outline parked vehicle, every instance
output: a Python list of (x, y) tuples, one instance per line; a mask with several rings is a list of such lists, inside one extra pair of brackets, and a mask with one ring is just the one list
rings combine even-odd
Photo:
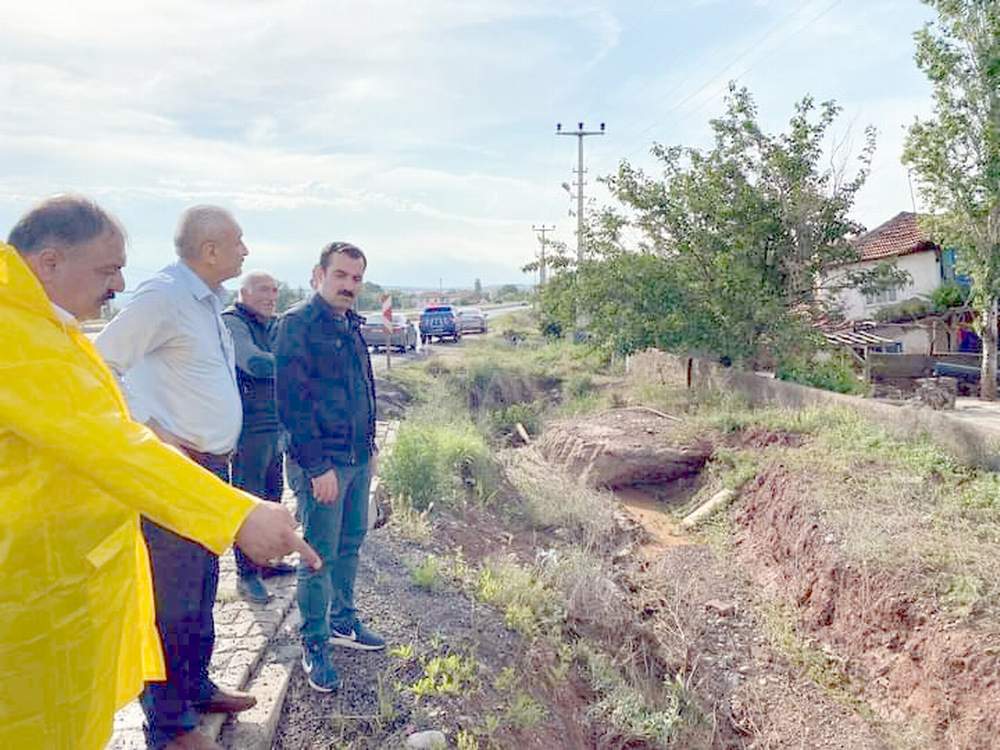
[(415, 350), (417, 343), (417, 332), (415, 326), (404, 315), (396, 313), (392, 317), (392, 329), (391, 336), (387, 334), (385, 322), (381, 317), (374, 317), (368, 318), (361, 328), (362, 336), (367, 344), (374, 350), (385, 349), (387, 344), (399, 351)]
[(457, 343), (460, 339), (462, 331), (452, 305), (433, 305), (425, 308), (421, 315), (419, 323), (421, 343), (427, 344), (435, 337), (441, 341), (449, 338)]
[(478, 308), (461, 308), (457, 313), (460, 328), (462, 333), (470, 332), (487, 333), (488, 327), (487, 318), (484, 312)]

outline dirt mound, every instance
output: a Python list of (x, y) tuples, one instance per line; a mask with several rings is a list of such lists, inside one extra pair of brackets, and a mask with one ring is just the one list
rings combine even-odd
[(383, 421), (403, 418), (406, 409), (412, 400), (411, 395), (397, 383), (381, 378), (376, 378), (375, 382), (376, 390), (376, 418)]
[(766, 471), (744, 489), (742, 500), (731, 514), (738, 527), (736, 548), (747, 571), (768, 593), (796, 607), (805, 630), (843, 658), (845, 669), (854, 684), (863, 687), (864, 698), (889, 720), (922, 723), (935, 745), (966, 748), (994, 748), (1000, 733), (1000, 633), (949, 620), (922, 591), (917, 572), (856, 563), (847, 558), (833, 534), (823, 526), (822, 514), (809, 503), (808, 482), (779, 465)]
[(671, 444), (676, 423), (646, 411), (613, 410), (581, 419), (566, 420), (552, 424), (536, 445), (548, 461), (564, 467), (571, 475), (579, 477), (587, 484), (594, 487), (620, 488), (641, 483), (665, 482), (699, 473), (712, 453), (712, 446), (702, 441), (680, 446)]

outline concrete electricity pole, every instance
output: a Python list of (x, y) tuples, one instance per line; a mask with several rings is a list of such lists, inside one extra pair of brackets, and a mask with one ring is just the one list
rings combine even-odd
[(582, 264), (584, 257), (583, 227), (584, 223), (584, 169), (583, 140), (585, 136), (604, 135), (605, 131), (605, 123), (601, 122), (599, 131), (585, 131), (583, 122), (579, 122), (577, 131), (563, 131), (561, 122), (556, 124), (556, 135), (574, 136), (578, 138), (577, 195), (577, 262)]
[(547, 244), (546, 233), (555, 229), (555, 225), (547, 227), (544, 224), (538, 227), (532, 225), (532, 230), (538, 233), (541, 247), (539, 263), (539, 287), (544, 286), (547, 280), (546, 273), (546, 248)]

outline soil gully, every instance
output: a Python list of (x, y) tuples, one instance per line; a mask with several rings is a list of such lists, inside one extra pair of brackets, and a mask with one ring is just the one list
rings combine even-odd
[(670, 514), (668, 505), (659, 497), (655, 489), (638, 485), (613, 490), (614, 497), (622, 506), (627, 514), (645, 529), (651, 539), (640, 547), (645, 554), (654, 554), (668, 547), (693, 544), (692, 540), (680, 530), (676, 521)]

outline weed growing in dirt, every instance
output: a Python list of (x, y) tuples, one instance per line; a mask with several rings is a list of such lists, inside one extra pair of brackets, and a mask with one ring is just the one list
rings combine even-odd
[(432, 592), (437, 591), (444, 587), (444, 580), (442, 576), (442, 562), (436, 555), (427, 555), (420, 563), (412, 563), (408, 566), (411, 580), (416, 587)]
[(479, 750), (479, 743), (475, 733), (463, 729), (458, 731), (456, 738), (456, 746), (457, 750)]
[(509, 628), (530, 638), (550, 630), (561, 618), (561, 609), (557, 598), (552, 590), (547, 588), (533, 570), (522, 566), (510, 559), (488, 561), (480, 571), (475, 583), (474, 594), (479, 600), (493, 605), (504, 612), (505, 622)]
[(666, 745), (681, 723), (682, 699), (684, 695), (683, 686), (673, 678), (666, 682), (657, 690), (641, 691), (627, 680), (610, 657), (582, 645), (578, 650), (584, 661), (585, 673), (598, 697), (588, 711), (597, 724), (609, 725), (624, 739), (639, 739)]
[(428, 518), (431, 508), (429, 507), (421, 511), (415, 509), (408, 496), (407, 495), (391, 496), (390, 502), (391, 510), (390, 523), (399, 534), (403, 537), (419, 543), (426, 543), (431, 537), (431, 525)]
[(450, 654), (443, 656), (436, 656), (423, 662), (423, 675), (408, 689), (418, 698), (439, 695), (456, 695), (474, 687), (477, 680), (478, 664), (474, 658), (461, 656), (457, 654)]
[(388, 652), (390, 656), (404, 661), (408, 661), (414, 658), (415, 650), (412, 643), (391, 646)]
[(506, 723), (517, 729), (527, 729), (538, 725), (547, 717), (546, 709), (526, 693), (521, 691), (515, 695), (513, 700), (507, 708), (504, 716)]

